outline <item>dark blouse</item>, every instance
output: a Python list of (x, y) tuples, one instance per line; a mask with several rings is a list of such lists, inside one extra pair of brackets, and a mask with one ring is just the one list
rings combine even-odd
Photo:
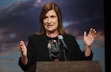
[[(19, 65), (23, 71), (25, 71), (31, 66), (35, 63), (37, 62), (35, 61), (52, 61), (49, 56), (49, 49), (47, 48), (48, 42), (51, 38), (50, 38), (45, 35), (39, 35), (33, 34), (35, 35), (29, 36), (28, 46), (27, 44), (28, 61), (28, 63), (29, 64), (25, 65), (22, 63), (20, 58), (22, 57), (19, 58), (19, 63), (18, 61)], [(63, 37), (64, 41), (66, 44), (68, 49), (66, 53), (67, 53), (67, 57), (69, 61), (82, 60), (92, 60), (93, 56), (93, 54), (91, 50), (91, 55), (87, 57), (85, 55), (83, 50), (82, 52), (74, 36), (68, 34), (64, 36)], [(63, 51), (63, 47), (61, 44), (60, 48), (61, 48), (60, 56), (59, 60), (62, 61), (64, 61), (65, 60)], [(56, 37), (55, 39), (57, 39)]]

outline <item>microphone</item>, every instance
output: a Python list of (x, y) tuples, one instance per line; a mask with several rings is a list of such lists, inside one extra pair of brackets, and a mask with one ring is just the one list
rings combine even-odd
[(59, 41), (60, 39), (63, 45), (66, 49), (67, 51), (68, 49), (63, 39), (63, 37), (64, 36), (60, 35), (58, 37)]

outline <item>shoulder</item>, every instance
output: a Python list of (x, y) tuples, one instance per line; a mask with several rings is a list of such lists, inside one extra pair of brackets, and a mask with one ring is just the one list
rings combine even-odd
[(74, 38), (76, 37), (70, 34), (66, 34), (65, 36), (64, 34), (64, 38), (72, 39), (76, 39)]
[(75, 36), (69, 34), (65, 34), (67, 35), (64, 35), (64, 40), (67, 44), (72, 45), (70, 44), (74, 45), (77, 45), (77, 42)]
[(29, 38), (30, 39), (39, 39), (43, 37), (43, 35), (42, 35), (32, 34), (34, 35), (30, 35)]

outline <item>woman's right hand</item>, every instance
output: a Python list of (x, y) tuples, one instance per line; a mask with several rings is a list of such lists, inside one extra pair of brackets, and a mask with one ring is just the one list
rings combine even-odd
[(25, 43), (22, 41), (21, 40), (19, 46), (20, 44), (20, 51), (22, 56), (27, 57), (27, 49)]

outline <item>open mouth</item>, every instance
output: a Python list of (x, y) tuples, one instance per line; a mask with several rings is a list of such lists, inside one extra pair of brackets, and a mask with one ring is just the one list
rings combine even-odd
[(47, 25), (48, 27), (52, 27), (54, 25)]

